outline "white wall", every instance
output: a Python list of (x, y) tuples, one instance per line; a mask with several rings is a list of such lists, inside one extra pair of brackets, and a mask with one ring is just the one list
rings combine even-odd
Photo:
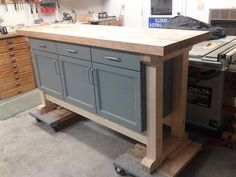
[[(208, 23), (209, 13), (209, 9), (214, 8), (232, 8), (232, 7), (236, 8), (236, 0), (190, 0), (185, 0), (186, 2), (186, 15), (200, 20)], [(202, 3), (202, 7), (200, 6), (198, 6), (200, 2), (201, 5)]]
[(130, 26), (141, 27), (142, 25), (142, 0), (104, 0), (104, 10), (108, 12), (109, 14), (119, 16), (122, 5), (126, 6), (125, 7), (124, 12), (124, 17), (125, 17), (124, 21), (124, 25), (126, 26)]
[(56, 20), (61, 20), (62, 18), (62, 14), (63, 12), (67, 12), (71, 13), (72, 10), (74, 10), (79, 14), (88, 14), (88, 10), (97, 12), (102, 10), (103, 8), (103, 0), (85, 0), (87, 1), (81, 0), (61, 0), (60, 2), (61, 6), (59, 10), (54, 14), (50, 15), (36, 14), (31, 14), (30, 12), (30, 8), (28, 4), (24, 4), (24, 10), (20, 9), (19, 11), (15, 11), (15, 10), (13, 5), (7, 5), (8, 7), (8, 12), (6, 11), (5, 6), (1, 5), (0, 6), (0, 18), (4, 19), (3, 25), (15, 25), (19, 24), (32, 25), (34, 20), (39, 18), (43, 18), (45, 21), (52, 22)]

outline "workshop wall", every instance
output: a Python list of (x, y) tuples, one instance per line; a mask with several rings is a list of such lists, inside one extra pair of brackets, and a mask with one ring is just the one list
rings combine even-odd
[(56, 20), (61, 20), (62, 18), (62, 14), (63, 12), (67, 12), (71, 13), (72, 10), (74, 10), (79, 14), (88, 14), (88, 10), (97, 12), (102, 10), (103, 6), (103, 1), (101, 0), (85, 0), (87, 1), (81, 0), (63, 0), (59, 2), (61, 6), (59, 10), (55, 12), (56, 13), (51, 15), (35, 14), (37, 13), (31, 14), (30, 12), (30, 8), (28, 4), (23, 4), (23, 9), (18, 9), (20, 10), (16, 11), (15, 12), (14, 5), (6, 5), (8, 6), (8, 10), (7, 12), (5, 6), (1, 5), (0, 6), (0, 18), (4, 19), (3, 25), (15, 25), (19, 24), (32, 25), (34, 20), (39, 18), (43, 18), (45, 21), (52, 22)]

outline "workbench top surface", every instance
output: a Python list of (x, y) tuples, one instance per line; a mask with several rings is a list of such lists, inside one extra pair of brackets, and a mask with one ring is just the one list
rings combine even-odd
[(8, 38), (20, 36), (19, 34), (15, 33), (9, 33), (7, 34), (0, 34), (0, 40)]
[(29, 37), (73, 43), (91, 46), (101, 47), (120, 50), (145, 54), (163, 56), (170, 53), (186, 48), (193, 46), (193, 45), (208, 39), (209, 35), (209, 32), (203, 31), (178, 30), (174, 29), (159, 29), (137, 28), (130, 27), (110, 26), (95, 26), (91, 25), (71, 24), (56, 24), (52, 25), (48, 25), (24, 28), (17, 30), (17, 34)]

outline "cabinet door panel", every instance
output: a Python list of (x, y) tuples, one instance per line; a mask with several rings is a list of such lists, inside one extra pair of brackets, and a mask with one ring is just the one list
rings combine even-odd
[(34, 64), (36, 72), (37, 81), (39, 89), (40, 89), (51, 95), (59, 98), (63, 98), (63, 94), (61, 77), (60, 72), (59, 59), (58, 61), (57, 55), (43, 52), (34, 50), (32, 50), (34, 62)]
[(93, 81), (91, 69), (91, 62), (81, 60), (62, 56), (59, 57), (61, 63), (62, 77), (63, 78), (64, 94), (65, 100), (82, 108), (88, 110), (92, 112), (96, 112), (95, 101), (94, 91), (94, 87), (92, 83)]
[(97, 110), (98, 114), (104, 117), (122, 125), (132, 129), (140, 132), (144, 130), (145, 126), (144, 116), (142, 116), (141, 101), (141, 88), (140, 90), (141, 85), (140, 72), (132, 71), (120, 68), (99, 64), (94, 63), (94, 67), (95, 69), (93, 73), (95, 81), (95, 90)]

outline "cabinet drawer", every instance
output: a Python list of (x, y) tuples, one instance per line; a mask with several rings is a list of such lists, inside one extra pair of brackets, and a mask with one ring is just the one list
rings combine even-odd
[(54, 53), (56, 53), (57, 52), (56, 47), (56, 42), (52, 41), (43, 40), (37, 39), (30, 39), (30, 41), (32, 49), (43, 51)]
[(17, 73), (19, 74), (14, 74), (7, 76), (3, 78), (0, 78), (0, 85), (5, 84), (11, 82), (18, 81), (18, 80), (30, 77), (33, 77), (33, 72), (31, 71), (26, 71), (28, 72)]
[(14, 38), (3, 39), (5, 40), (0, 40), (0, 46), (7, 46), (16, 44), (21, 43), (25, 43), (26, 42), (26, 38), (24, 37), (12, 37)]
[(72, 57), (77, 58), (83, 59), (86, 60), (90, 60), (91, 62), (91, 59), (90, 48), (86, 46), (76, 45), (64, 43), (57, 43), (57, 47), (58, 51), (59, 54)]
[(20, 67), (16, 69), (4, 72), (0, 72), (0, 79), (3, 79), (7, 77), (11, 77), (11, 76), (15, 77), (19, 74), (23, 72), (31, 71), (32, 73), (32, 67), (31, 65), (27, 65), (27, 66)]
[(0, 59), (0, 70), (3, 66), (4, 68), (4, 65), (9, 65), (14, 63), (21, 62), (26, 61), (24, 60), (30, 61), (31, 56), (28, 54), (24, 55), (23, 55), (15, 57), (9, 57), (4, 59)]
[(9, 63), (9, 64), (1, 66), (0, 69), (0, 73), (8, 71), (12, 71), (21, 67), (28, 66), (26, 65), (31, 65), (31, 61), (29, 60), (21, 60), (21, 61)]
[(24, 55), (30, 55), (30, 50), (28, 49), (24, 49), (20, 50), (8, 52), (1, 54), (0, 55), (0, 61), (6, 59), (8, 59), (14, 57), (18, 57)]
[(27, 43), (22, 43), (18, 44), (12, 45), (0, 47), (0, 53), (9, 52), (10, 52), (22, 49), (29, 48), (29, 44)]
[(129, 69), (134, 70), (140, 71), (140, 56), (132, 53), (123, 52), (119, 51), (106, 49), (97, 48), (93, 48), (91, 49), (92, 57), (92, 61), (94, 62), (101, 63), (105, 64)]
[(31, 84), (27, 84), (21, 87), (14, 89), (4, 92), (0, 93), (0, 99), (4, 99), (14, 96), (24, 93), (31, 90), (35, 89), (35, 84), (33, 83), (29, 83)]
[(17, 88), (18, 88), (27, 84), (35, 82), (34, 81), (34, 80), (32, 76), (27, 78), (17, 80), (12, 82), (1, 85), (0, 86), (0, 92), (3, 92)]

